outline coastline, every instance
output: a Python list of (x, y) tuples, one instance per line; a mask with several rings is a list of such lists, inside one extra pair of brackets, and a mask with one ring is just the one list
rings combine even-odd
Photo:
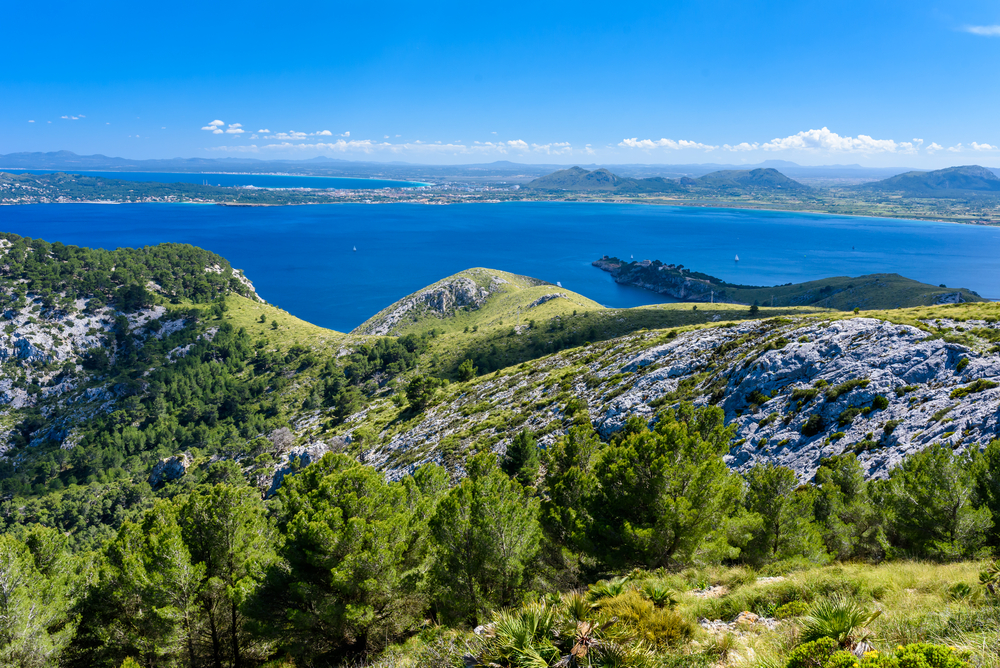
[(846, 218), (864, 218), (884, 220), (896, 220), (923, 223), (935, 223), (965, 225), (977, 227), (1000, 227), (1000, 222), (963, 221), (932, 217), (922, 218), (890, 215), (842, 213), (805, 208), (776, 208), (764, 206), (747, 206), (740, 203), (727, 204), (723, 202), (710, 204), (692, 203), (676, 200), (651, 202), (548, 199), (491, 200), (476, 199), (449, 201), (414, 200), (368, 201), (326, 201), (304, 202), (263, 203), (216, 201), (195, 202), (189, 201), (128, 201), (94, 200), (37, 202), (0, 202), (0, 206), (22, 206), (46, 204), (183, 204), (240, 207), (284, 207), (338, 205), (395, 205), (406, 204), (439, 206), (501, 204), (521, 204), (525, 203), (544, 204), (627, 205), (729, 210), (752, 212), (759, 211), (773, 213), (802, 214)]

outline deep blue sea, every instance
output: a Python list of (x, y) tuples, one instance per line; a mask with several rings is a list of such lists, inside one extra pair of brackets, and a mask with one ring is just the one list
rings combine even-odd
[(591, 266), (591, 262), (605, 254), (676, 263), (742, 284), (773, 285), (841, 275), (893, 272), (927, 283), (970, 288), (987, 298), (1000, 298), (1000, 228), (928, 222), (791, 213), (618, 204), (508, 203), (435, 206), (412, 204), (365, 205), (341, 204), (276, 207), (235, 207), (183, 204), (56, 204), (0, 207), (0, 231), (82, 246), (110, 248), (172, 242), (190, 243), (217, 252), (245, 271), (265, 299), (312, 323), (346, 332), (398, 298), (465, 268), (481, 266), (529, 275), (562, 285), (608, 306), (625, 307), (665, 301), (653, 292), (616, 285), (608, 274)]
[(138, 182), (180, 183), (204, 184), (216, 186), (255, 186), (261, 188), (303, 188), (326, 189), (372, 189), (422, 186), (426, 184), (415, 182), (375, 179), (288, 175), (193, 173), (123, 172), (56, 170), (31, 170), (5, 169), (9, 173), (22, 173), (43, 174), (60, 172)]

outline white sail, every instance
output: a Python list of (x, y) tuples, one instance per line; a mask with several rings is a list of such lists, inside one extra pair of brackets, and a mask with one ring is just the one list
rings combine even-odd
[(735, 257), (735, 261), (738, 262), (739, 262), (739, 258), (738, 253)]

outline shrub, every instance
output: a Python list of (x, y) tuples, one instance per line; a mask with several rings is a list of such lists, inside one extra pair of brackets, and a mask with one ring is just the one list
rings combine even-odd
[(802, 434), (807, 437), (811, 437), (821, 432), (825, 427), (823, 419), (819, 414), (812, 414), (803, 425), (801, 429)]
[(874, 409), (879, 410), (885, 410), (889, 405), (889, 400), (885, 396), (881, 395), (877, 395), (874, 397), (872, 405)]
[(778, 619), (783, 620), (804, 615), (808, 609), (808, 605), (804, 602), (800, 600), (795, 600), (778, 607), (775, 611), (774, 616)]
[(891, 435), (897, 426), (902, 423), (902, 420), (888, 420), (883, 427), (883, 432), (887, 435)]
[(899, 668), (971, 668), (971, 664), (954, 650), (946, 646), (927, 643), (914, 643), (906, 646), (896, 651), (895, 655)]
[(804, 643), (795, 649), (791, 654), (785, 668), (824, 668), (829, 660), (839, 649), (837, 642), (831, 638), (823, 637)]
[(825, 396), (827, 401), (831, 402), (836, 400), (841, 396), (857, 388), (866, 388), (870, 383), (870, 379), (853, 379), (837, 385), (827, 390)]
[(601, 600), (598, 604), (600, 617), (605, 619), (616, 618), (621, 623), (630, 628), (639, 638), (659, 647), (670, 646), (677, 646), (691, 639), (695, 631), (695, 624), (676, 611), (668, 608), (657, 608), (652, 601), (646, 599), (637, 590), (629, 590), (617, 596)]
[(968, 395), (999, 387), (997, 382), (984, 379), (979, 379), (968, 385), (954, 389), (950, 394), (950, 398), (955, 399), (962, 398)]
[(970, 361), (968, 357), (962, 357), (956, 365), (956, 371), (960, 372), (964, 370), (969, 365)]
[(905, 395), (918, 389), (918, 385), (908, 385), (896, 387), (894, 391), (897, 397), (901, 397)]

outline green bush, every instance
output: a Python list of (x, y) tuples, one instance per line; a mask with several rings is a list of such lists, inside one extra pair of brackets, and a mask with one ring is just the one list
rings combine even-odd
[(800, 600), (795, 600), (778, 607), (775, 611), (774, 616), (778, 619), (783, 620), (804, 615), (808, 610), (808, 605), (804, 602)]
[(802, 644), (792, 652), (786, 664), (786, 668), (825, 668), (830, 659), (839, 649), (837, 642), (830, 637), (821, 637), (821, 638)]
[(984, 379), (979, 379), (965, 386), (954, 389), (950, 394), (950, 398), (955, 399), (962, 398), (968, 395), (999, 387), (997, 382)]
[(678, 646), (690, 640), (695, 633), (695, 624), (675, 610), (657, 607), (636, 590), (629, 590), (615, 597), (603, 599), (598, 603), (599, 616), (603, 619), (616, 619), (635, 633), (637, 637), (657, 647)]
[(826, 427), (822, 418), (819, 414), (812, 414), (803, 425), (801, 429), (802, 434), (807, 437), (811, 437), (821, 432)]

